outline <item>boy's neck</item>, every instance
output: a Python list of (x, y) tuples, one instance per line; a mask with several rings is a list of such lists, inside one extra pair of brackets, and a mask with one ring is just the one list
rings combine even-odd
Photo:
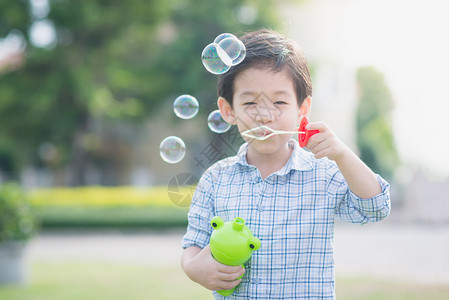
[(293, 150), (288, 143), (281, 149), (275, 153), (271, 154), (266, 154), (260, 153), (256, 151), (251, 147), (249, 147), (247, 152), (246, 157), (248, 164), (256, 167), (259, 171), (263, 179), (267, 178), (271, 174), (281, 169), (285, 166), (289, 159)]

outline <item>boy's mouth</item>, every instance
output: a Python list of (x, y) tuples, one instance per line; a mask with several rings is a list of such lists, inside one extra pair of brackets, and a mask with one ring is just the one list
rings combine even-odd
[(242, 134), (247, 137), (252, 138), (259, 139), (264, 139), (268, 138), (274, 134), (273, 130), (266, 126), (262, 125), (262, 126), (257, 127), (244, 131)]
[(275, 135), (280, 134), (291, 134), (306, 133), (302, 131), (296, 131), (298, 130), (292, 131), (278, 130), (269, 128), (268, 126), (262, 125), (263, 126), (256, 127), (245, 131), (241, 133), (243, 136), (254, 139), (259, 140), (265, 140)]
[(260, 130), (253, 132), (252, 132), (254, 136), (259, 137), (265, 137), (271, 134), (272, 132), (271, 130), (267, 129), (262, 129), (264, 130)]

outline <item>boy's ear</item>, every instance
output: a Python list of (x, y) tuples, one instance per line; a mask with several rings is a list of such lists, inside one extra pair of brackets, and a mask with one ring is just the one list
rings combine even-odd
[(304, 116), (308, 117), (310, 113), (311, 109), (311, 106), (312, 98), (313, 97), (309, 96), (308, 97), (304, 99), (300, 107), (299, 116), (298, 114), (299, 121), (298, 119), (299, 123)]
[(217, 102), (222, 118), (228, 123), (232, 125), (236, 125), (236, 120), (234, 112), (231, 106), (228, 101), (224, 98), (223, 97), (219, 97)]

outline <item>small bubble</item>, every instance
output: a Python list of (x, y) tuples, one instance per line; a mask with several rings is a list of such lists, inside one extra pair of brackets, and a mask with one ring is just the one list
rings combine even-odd
[(224, 120), (221, 115), (219, 110), (214, 110), (216, 111), (211, 112), (208, 117), (208, 125), (210, 129), (214, 132), (219, 133), (223, 133), (227, 131), (231, 128), (231, 125)]
[(199, 107), (198, 101), (193, 96), (187, 95), (182, 95), (178, 97), (177, 97), (175, 101), (174, 100), (173, 108), (175, 113), (179, 118), (186, 119), (190, 119), (192, 118), (198, 113)]
[(185, 143), (179, 137), (173, 136), (169, 136), (162, 141), (160, 145), (160, 152), (161, 158), (165, 161), (169, 163), (178, 163), (184, 158), (186, 149), (185, 148)]

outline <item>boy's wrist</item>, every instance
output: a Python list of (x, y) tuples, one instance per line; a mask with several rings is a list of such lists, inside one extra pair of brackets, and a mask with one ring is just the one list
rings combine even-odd
[(341, 150), (333, 159), (338, 166), (344, 164), (353, 157), (356, 156), (354, 152), (346, 145), (343, 143), (341, 143)]

